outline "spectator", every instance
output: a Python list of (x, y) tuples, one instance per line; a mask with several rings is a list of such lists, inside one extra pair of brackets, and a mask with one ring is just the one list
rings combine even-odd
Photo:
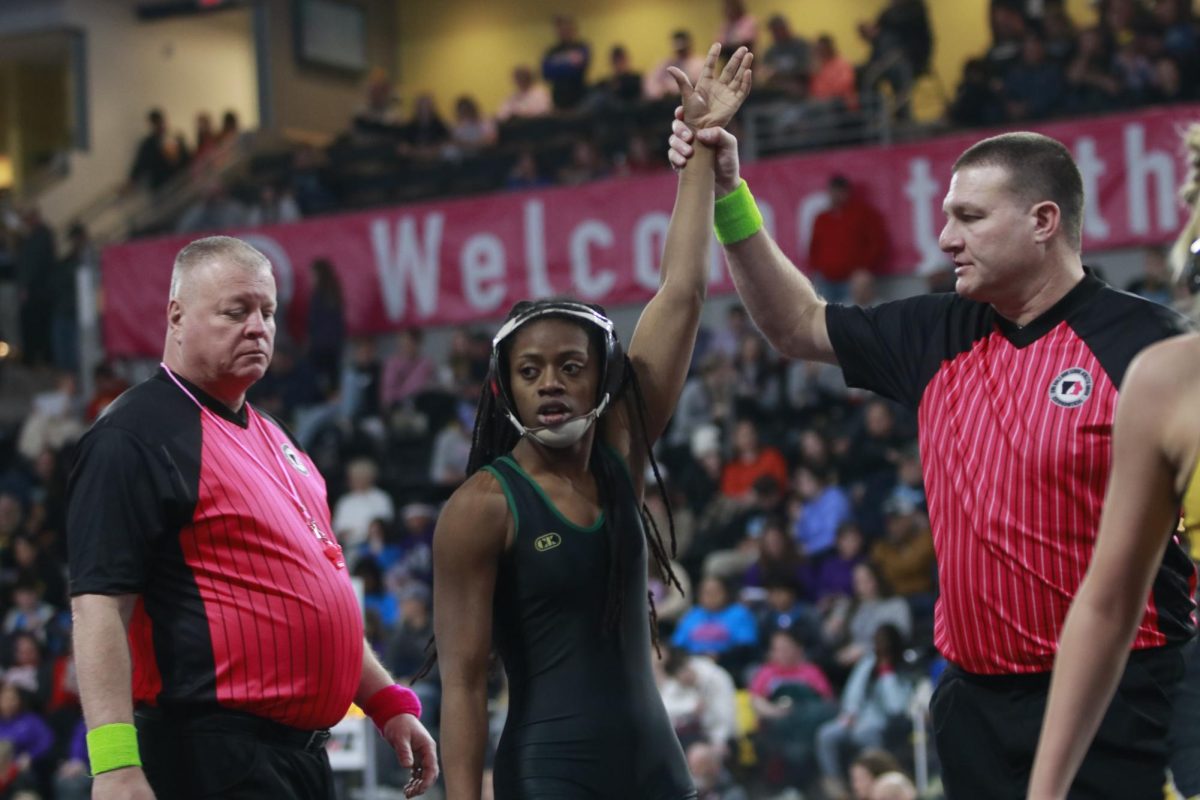
[(27, 576), (20, 580), (13, 586), (11, 596), (11, 606), (3, 621), (3, 631), (7, 636), (20, 632), (26, 632), (34, 635), (42, 643), (48, 640), (50, 629), (56, 615), (54, 607), (43, 600), (42, 587)]
[(847, 280), (857, 270), (878, 271), (883, 265), (887, 252), (887, 231), (884, 219), (862, 194), (855, 191), (848, 178), (836, 173), (828, 182), (829, 208), (818, 215), (814, 222), (809, 250), (809, 265), (816, 271), (819, 291), (829, 302), (843, 302), (848, 296)]
[(908, 100), (914, 80), (927, 71), (933, 45), (932, 33), (924, 0), (892, 0), (874, 23), (862, 23), (859, 27), (860, 34), (871, 46), (871, 58), (863, 68), (863, 85), (874, 87), (881, 81), (888, 81), (900, 113), (906, 116), (909, 108)]
[(748, 796), (743, 788), (738, 785), (723, 765), (720, 751), (713, 747), (702, 742), (695, 742), (687, 750), (688, 767), (697, 791), (696, 800), (747, 800)]
[(431, 584), (432, 564), (432, 545), (434, 526), (437, 516), (437, 508), (427, 503), (413, 502), (405, 505), (401, 512), (403, 537), (400, 542), (402, 556), (396, 567), (391, 572), (391, 577), (402, 589), (414, 585), (423, 585), (427, 587)]
[(672, 644), (692, 654), (715, 656), (722, 665), (745, 659), (746, 651), (755, 646), (758, 641), (754, 617), (745, 606), (734, 601), (727, 583), (716, 577), (705, 577), (700, 585), (698, 604), (683, 616), (672, 638)]
[(519, 155), (505, 182), (505, 188), (512, 190), (533, 189), (550, 185), (550, 181), (542, 175), (535, 153), (530, 149), (523, 149)]
[(969, 59), (964, 66), (963, 75), (956, 90), (955, 97), (948, 111), (949, 118), (954, 124), (966, 127), (973, 127), (999, 124), (1004, 115), (1004, 106), (1001, 95), (995, 89), (993, 80), (989, 74), (987, 63), (982, 59)]
[(336, 199), (328, 187), (325, 175), (326, 165), (326, 158), (323, 151), (306, 144), (300, 146), (296, 153), (291, 174), (291, 188), (302, 215), (309, 216), (331, 210), (336, 204)]
[(840, 105), (848, 111), (858, 110), (859, 104), (855, 69), (852, 63), (838, 52), (835, 41), (831, 35), (823, 34), (818, 37), (814, 48), (815, 68), (809, 87), (809, 96), (812, 100), (825, 101)]
[(663, 660), (656, 662), (656, 677), (666, 710), (677, 735), (685, 747), (696, 741), (702, 741), (716, 749), (718, 753), (725, 754), (736, 731), (736, 688), (730, 673), (706, 656), (689, 655), (686, 651), (668, 645), (663, 647)]
[(610, 52), (610, 62), (611, 74), (593, 86), (589, 104), (593, 110), (629, 107), (639, 102), (643, 96), (643, 76), (632, 69), (627, 49), (621, 44), (613, 46)]
[(723, 462), (721, 453), (720, 430), (715, 425), (703, 424), (694, 428), (690, 437), (689, 450), (690, 457), (678, 483), (684, 492), (689, 510), (696, 516), (702, 515), (714, 499), (718, 496)]
[(933, 543), (927, 520), (911, 495), (899, 489), (884, 505), (886, 537), (874, 544), (871, 550), (871, 560), (887, 583), (902, 597), (929, 597), (928, 610), (932, 612), (932, 598), (934, 589), (935, 559)]
[(474, 422), (468, 414), (465, 420), (463, 414), (455, 414), (435, 436), (430, 466), (430, 479), (433, 484), (444, 489), (454, 489), (465, 480), (471, 443), (471, 431), (468, 427), (468, 422)]
[(102, 362), (93, 369), (93, 396), (88, 400), (84, 413), (84, 421), (90, 424), (106, 409), (109, 404), (128, 388), (127, 382), (117, 375), (110, 362)]
[(833, 473), (827, 468), (803, 465), (795, 471), (795, 491), (804, 504), (794, 530), (794, 535), (802, 553), (810, 559), (819, 559), (834, 547), (839, 528), (852, 518), (853, 512), (850, 500), (844, 489), (835, 483)]
[(326, 258), (317, 258), (311, 265), (312, 286), (309, 302), (306, 336), (307, 341), (306, 352), (307, 359), (315, 372), (321, 394), (326, 397), (334, 391), (339, 384), (342, 359), (346, 335), (346, 326), (341, 283), (332, 262)]
[(874, 649), (858, 662), (848, 680), (841, 696), (841, 710), (838, 716), (821, 727), (817, 737), (817, 756), (827, 794), (844, 795), (844, 788), (841, 753), (845, 746), (857, 751), (867, 747), (881, 747), (889, 720), (906, 712), (911, 690), (896, 670), (901, 665), (903, 641), (900, 633), (894, 625), (881, 625), (873, 636)]
[(1047, 58), (1065, 70), (1073, 57), (1077, 46), (1077, 33), (1073, 22), (1067, 13), (1064, 3), (1060, 1), (1045, 3), (1042, 20), (1042, 33), (1044, 37)]
[(748, 588), (765, 588), (777, 581), (789, 581), (800, 598), (810, 599), (812, 576), (810, 564), (797, 548), (795, 539), (789, 534), (782, 519), (775, 517), (766, 522), (759, 537), (759, 558), (746, 570), (741, 584)]
[(1171, 301), (1171, 278), (1165, 250), (1158, 247), (1148, 247), (1143, 252), (1143, 273), (1125, 286), (1127, 291), (1163, 305), (1169, 305)]
[(559, 111), (571, 110), (577, 107), (583, 99), (586, 85), (586, 75), (590, 62), (590, 47), (579, 39), (576, 21), (572, 16), (561, 14), (554, 17), (554, 23), (558, 39), (557, 43), (545, 52), (542, 63), (542, 76), (551, 85), (554, 108)]
[[(726, 424), (732, 412), (734, 376), (730, 360), (721, 354), (711, 353), (703, 359), (697, 374), (688, 379), (681, 395), (667, 440), (671, 447), (677, 449), (687, 446), (691, 443), (694, 432), (703, 426)], [(720, 438), (718, 431), (717, 439), (718, 449)]]
[(1121, 98), (1124, 103), (1131, 105), (1146, 103), (1151, 98), (1156, 78), (1154, 67), (1148, 53), (1153, 46), (1153, 33), (1143, 30), (1128, 32), (1117, 39), (1119, 43), (1113, 63), (1116, 76), (1121, 86)]
[(750, 681), (749, 690), (755, 712), (762, 718), (777, 719), (786, 715), (788, 705), (772, 698), (782, 684), (797, 684), (807, 686), (823, 699), (834, 700), (833, 690), (828, 679), (818, 666), (808, 660), (804, 643), (800, 635), (793, 629), (780, 628), (772, 632), (766, 663), (756, 671)]
[(814, 590), (819, 604), (825, 606), (838, 599), (852, 597), (854, 590), (854, 573), (857, 566), (865, 561), (865, 538), (861, 529), (856, 523), (848, 522), (838, 528), (834, 552), (823, 559), (817, 567)]
[(231, 195), (227, 187), (220, 178), (212, 177), (202, 190), (200, 199), (189, 206), (176, 223), (176, 232), (180, 234), (190, 234), (203, 232), (227, 230), (246, 226), (248, 221), (248, 211), (245, 206)]
[(763, 55), (761, 62), (755, 65), (761, 81), (770, 88), (793, 92), (802, 95), (806, 92), (808, 81), (813, 69), (813, 55), (808, 40), (793, 33), (785, 17), (776, 13), (768, 20), (768, 28), (773, 42)]
[(849, 770), (850, 783), (852, 800), (871, 800), (871, 793), (877, 778), (887, 773), (899, 771), (900, 765), (896, 758), (890, 753), (885, 750), (874, 748), (869, 748), (860, 752), (852, 761)]
[(721, 58), (729, 59), (739, 47), (745, 47), (753, 53), (758, 35), (758, 23), (756, 18), (748, 12), (742, 0), (723, 0), (723, 21), (716, 33), (716, 40), (722, 45)]
[(498, 134), (494, 122), (482, 117), (475, 99), (467, 95), (462, 95), (455, 102), (455, 122), (450, 131), (450, 139), (457, 153), (474, 153), (497, 144)]
[(334, 531), (345, 550), (351, 550), (366, 540), (370, 522), (376, 519), (391, 521), (395, 516), (393, 501), (389, 495), (375, 485), (378, 473), (375, 463), (369, 459), (362, 458), (351, 461), (346, 468), (348, 491), (336, 502), (333, 519)]
[(1111, 108), (1116, 105), (1121, 92), (1122, 85), (1115, 72), (1112, 57), (1106, 45), (1101, 31), (1097, 28), (1090, 28), (1080, 32), (1077, 51), (1067, 70), (1068, 96), (1067, 106), (1072, 113), (1086, 113)]
[(756, 332), (750, 323), (744, 307), (736, 302), (727, 307), (725, 318), (725, 326), (714, 333), (709, 343), (708, 352), (722, 355), (731, 360), (737, 357), (745, 337)]
[(662, 158), (660, 154), (654, 151), (645, 135), (635, 132), (628, 138), (623, 156), (617, 167), (617, 174), (626, 177), (635, 177), (660, 173), (669, 167), (669, 162)]
[(55, 253), (54, 234), (44, 221), (39, 210), (34, 206), (27, 206), (20, 215), (21, 232), (16, 253), (16, 272), (24, 363), (33, 366), (53, 363), (52, 314), (56, 299), (53, 293), (56, 288), (55, 274), (58, 262)]
[(28, 771), (34, 763), (49, 755), (54, 742), (52, 731), (41, 717), (29, 709), (29, 698), (10, 682), (4, 680), (0, 685), (0, 741), (11, 742), (19, 773)]
[(421, 93), (416, 99), (412, 117), (403, 129), (404, 152), (419, 158), (429, 158), (440, 152), (441, 147), (450, 140), (450, 131), (438, 112), (433, 95), (429, 93)]
[[(362, 580), (363, 604), (364, 612), (374, 612), (386, 631), (394, 628), (400, 618), (400, 610), (396, 597), (388, 591), (385, 585), (381, 566), (374, 558), (368, 555), (358, 559), (352, 570), (352, 575)], [(382, 642), (372, 641), (378, 656)]]
[(267, 182), (259, 188), (258, 201), (248, 210), (245, 224), (250, 227), (269, 225), (294, 223), (300, 220), (302, 216), (298, 202), (290, 189), (285, 187), (281, 188)]
[(25, 419), (18, 434), (17, 447), (18, 453), (31, 462), (36, 460), (42, 452), (49, 450), (57, 452), (80, 437), (84, 431), (80, 416), (77, 382), (72, 372), (62, 372), (57, 375), (55, 389), (35, 394), (31, 411)]
[(141, 185), (153, 191), (161, 187), (175, 175), (185, 168), (188, 162), (188, 150), (181, 136), (169, 134), (165, 113), (156, 108), (147, 113), (147, 121), (151, 129), (139, 144), (129, 176), (129, 186)]
[(751, 489), (758, 477), (771, 476), (783, 487), (787, 484), (787, 466), (782, 454), (775, 447), (761, 445), (757, 424), (750, 420), (742, 419), (736, 423), (733, 436), (733, 458), (724, 466), (721, 481), (721, 494), (732, 499), (749, 499)]
[(1004, 92), (1007, 117), (1011, 121), (1034, 120), (1044, 119), (1060, 109), (1066, 87), (1065, 74), (1059, 65), (1047, 59), (1044, 41), (1040, 33), (1031, 30), (1024, 38), (1021, 60), (1009, 70), (1004, 80)]
[(835, 408), (845, 405), (849, 396), (849, 390), (840, 369), (833, 365), (814, 361), (792, 360), (787, 362), (785, 369), (785, 390), (786, 404), (790, 412), (796, 416), (797, 421), (804, 422), (815, 414), (826, 413)]
[(655, 100), (678, 94), (678, 87), (667, 67), (674, 66), (683, 71), (694, 84), (698, 80), (704, 64), (704, 57), (692, 54), (692, 38), (688, 31), (680, 29), (675, 31), (671, 38), (673, 55), (665, 59), (651, 72), (646, 76), (644, 94), (648, 99)]
[(435, 377), (436, 366), (432, 360), (422, 352), (423, 332), (418, 328), (408, 328), (398, 333), (395, 338), (395, 351), (384, 361), (379, 395), (381, 408), (388, 410), (410, 401), (422, 392), (432, 388)]
[(765, 341), (756, 331), (746, 334), (741, 340), (733, 365), (735, 377), (734, 388), (734, 412), (737, 416), (753, 419), (766, 425), (774, 416), (781, 402), (781, 388), (779, 364), (774, 354), (770, 352)]
[[(11, 644), (12, 653), (9, 665), (3, 675), (3, 680), (24, 692), (31, 702), (31, 706), (41, 712), (48, 711), (47, 705), (56, 689), (54, 663), (49, 663), (45, 660), (43, 641), (36, 632), (18, 629), (15, 633), (6, 629), (7, 638)], [(75, 710), (78, 710), (77, 693), (75, 699)]]
[(533, 118), (545, 116), (551, 113), (552, 107), (551, 96), (545, 85), (536, 82), (533, 71), (526, 65), (515, 66), (512, 76), (515, 87), (514, 92), (503, 102), (497, 114), (497, 119), (502, 122), (517, 118)]
[(236, 112), (231, 109), (224, 111), (222, 118), (222, 123), (219, 135), (220, 145), (225, 146), (238, 139), (241, 134), (239, 119)]
[(886, 625), (894, 628), (900, 636), (907, 638), (912, 633), (911, 610), (904, 600), (892, 595), (890, 586), (885, 583), (878, 569), (869, 562), (863, 562), (856, 565), (853, 572), (854, 596), (852, 603), (838, 605), (830, 614), (825, 623), (826, 642), (838, 647), (835, 657), (837, 665), (850, 668), (870, 652), (873, 638), (880, 627)]
[(201, 163), (218, 145), (218, 137), (213, 122), (212, 115), (206, 111), (201, 111), (196, 116), (196, 141), (192, 157), (193, 163)]
[(1148, 102), (1162, 104), (1178, 102), (1184, 99), (1186, 88), (1184, 84), (1179, 63), (1173, 58), (1166, 56), (1161, 56), (1153, 61), (1154, 79), (1147, 98)]
[(1008, 0), (991, 3), (990, 14), (992, 42), (984, 58), (987, 65), (989, 78), (999, 83), (1004, 81), (1010, 69), (1020, 61), (1027, 30), (1026, 18), (1020, 2)]
[(372, 135), (384, 130), (397, 131), (402, 123), (399, 111), (400, 102), (394, 91), (389, 75), (382, 68), (374, 68), (367, 79), (365, 103), (356, 113), (353, 119), (355, 131), (359, 134)]
[(77, 298), (78, 272), (83, 269), (98, 269), (98, 261), (89, 239), (87, 230), (81, 223), (74, 223), (68, 230), (68, 252), (57, 264), (52, 274), (51, 285), (51, 316), (51, 350), (55, 366), (60, 370), (75, 371), (78, 365), (78, 305)]
[(863, 410), (861, 427), (855, 431), (847, 443), (844, 458), (844, 479), (848, 482), (872, 482), (888, 489), (894, 482), (895, 470), (902, 457), (902, 451), (910, 440), (898, 430), (894, 408), (890, 402), (881, 398), (875, 398), (868, 402)]
[(575, 141), (572, 147), (570, 162), (559, 171), (558, 178), (558, 183), (569, 186), (576, 186), (606, 177), (609, 173), (609, 168), (594, 141), (586, 138), (580, 138)]
[(344, 367), (341, 379), (340, 390), (343, 404), (342, 413), (345, 419), (358, 419), (378, 417), (381, 412), (382, 367), (377, 354), (375, 339), (369, 335), (352, 339), (350, 351), (350, 359)]
[[(64, 610), (67, 606), (66, 583), (61, 565), (39, 548), (36, 538), (30, 534), (18, 534), (11, 539), (9, 552), (18, 577), (17, 582), (37, 587), (41, 596), (54, 607)], [(50, 469), (53, 470), (53, 454), (47, 450), (39, 460), (39, 464), (45, 463), (45, 457), (51, 459)]]

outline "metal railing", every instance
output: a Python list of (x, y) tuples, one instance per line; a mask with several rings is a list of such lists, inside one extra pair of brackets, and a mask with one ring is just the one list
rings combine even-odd
[(849, 109), (840, 101), (822, 101), (785, 99), (747, 106), (742, 112), (742, 155), (748, 161), (778, 153), (851, 145), (891, 143), (893, 135), (893, 109), (889, 97), (863, 92), (858, 109)]

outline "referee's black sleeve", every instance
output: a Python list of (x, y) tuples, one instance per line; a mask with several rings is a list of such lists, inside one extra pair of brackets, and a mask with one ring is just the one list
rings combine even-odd
[(146, 584), (149, 556), (154, 542), (166, 528), (164, 498), (171, 493), (171, 481), (158, 458), (133, 433), (114, 426), (98, 426), (81, 440), (67, 492), (67, 537), (71, 596), (89, 593), (112, 595), (142, 592)]
[(826, 307), (826, 324), (829, 337), (848, 385), (872, 391), (915, 409), (918, 404), (925, 385), (933, 374), (927, 367), (930, 340), (939, 324), (943, 323), (953, 301), (953, 295), (934, 294), (914, 297), (869, 307), (847, 306), (831, 304)]

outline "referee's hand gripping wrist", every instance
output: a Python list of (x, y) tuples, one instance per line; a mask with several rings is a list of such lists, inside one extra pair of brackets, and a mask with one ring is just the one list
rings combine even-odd
[(91, 800), (155, 800), (155, 796), (141, 767), (129, 766), (98, 774), (93, 780)]

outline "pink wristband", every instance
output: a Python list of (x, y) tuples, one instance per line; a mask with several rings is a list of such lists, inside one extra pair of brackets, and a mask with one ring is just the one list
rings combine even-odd
[(363, 712), (369, 717), (381, 732), (389, 720), (400, 714), (411, 714), (419, 719), (422, 711), (420, 700), (414, 691), (401, 685), (391, 685), (379, 690), (370, 697), (362, 707)]

